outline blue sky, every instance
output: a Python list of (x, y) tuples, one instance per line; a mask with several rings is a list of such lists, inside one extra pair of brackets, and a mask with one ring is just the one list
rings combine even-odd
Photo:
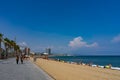
[(67, 53), (71, 54), (90, 55), (120, 55), (120, 48), (119, 50), (120, 44), (120, 4), (119, 6), (120, 1), (118, 0), (2, 0), (4, 1), (0, 1), (0, 32), (4, 34), (4, 37), (9, 37), (7, 38), (14, 39), (16, 35), (17, 43), (22, 45), (22, 44), (26, 45), (30, 47), (32, 51), (38, 51), (42, 52), (46, 50), (44, 49), (48, 47), (52, 48), (52, 52), (55, 53)]

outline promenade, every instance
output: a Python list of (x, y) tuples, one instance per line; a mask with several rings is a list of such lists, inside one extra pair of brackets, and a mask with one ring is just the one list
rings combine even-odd
[(25, 60), (23, 64), (22, 65), (19, 61), (19, 64), (16, 64), (15, 58), (9, 58), (11, 59), (4, 60), (0, 60), (0, 79), (3, 80), (53, 80), (50, 76), (46, 74), (43, 70), (39, 68), (34, 64), (30, 61), (29, 60)]

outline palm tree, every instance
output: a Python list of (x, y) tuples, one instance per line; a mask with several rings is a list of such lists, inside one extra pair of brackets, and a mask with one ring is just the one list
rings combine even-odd
[(1, 43), (3, 40), (2, 41), (3, 37), (3, 35), (4, 34), (0, 33), (0, 58), (3, 58), (4, 53), (2, 47), (1, 48)]
[(13, 49), (14, 51), (14, 41), (13, 40), (9, 40), (7, 41), (8, 45), (8, 49), (10, 54), (8, 55), (12, 56), (12, 53), (14, 53)]
[(13, 56), (16, 52), (16, 47), (15, 49), (16, 45), (15, 41), (11, 40), (10, 43), (12, 47), (11, 49), (13, 50)]
[(6, 54), (6, 59), (8, 56), (8, 51), (11, 46), (10, 44), (10, 40), (7, 38), (5, 38), (4, 41)]
[(0, 33), (0, 54), (2, 52), (1, 47), (1, 42), (3, 41), (5, 48), (5, 54), (4, 54), (6, 57), (7, 59), (8, 55), (8, 54), (9, 49), (11, 53), (12, 50), (14, 55), (15, 54), (20, 51), (20, 49), (19, 45), (16, 44), (16, 42), (7, 38), (4, 38), (3, 40), (3, 34)]
[(14, 47), (15, 53), (15, 55), (19, 55), (20, 53), (20, 49), (19, 45), (16, 44)]

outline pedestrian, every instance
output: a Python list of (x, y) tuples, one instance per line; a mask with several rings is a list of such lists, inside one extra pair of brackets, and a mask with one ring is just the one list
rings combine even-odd
[(18, 65), (19, 59), (19, 55), (17, 53), (16, 58), (16, 62)]
[(37, 58), (35, 54), (33, 59), (35, 63)]
[(25, 56), (21, 55), (20, 60), (21, 58), (21, 62), (23, 65), (23, 57)]

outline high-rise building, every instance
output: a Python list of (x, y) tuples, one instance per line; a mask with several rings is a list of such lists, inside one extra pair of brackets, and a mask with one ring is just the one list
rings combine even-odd
[(30, 51), (30, 48), (27, 48), (27, 46), (24, 50), (25, 55), (29, 55)]
[(51, 54), (51, 48), (46, 48), (46, 53)]

